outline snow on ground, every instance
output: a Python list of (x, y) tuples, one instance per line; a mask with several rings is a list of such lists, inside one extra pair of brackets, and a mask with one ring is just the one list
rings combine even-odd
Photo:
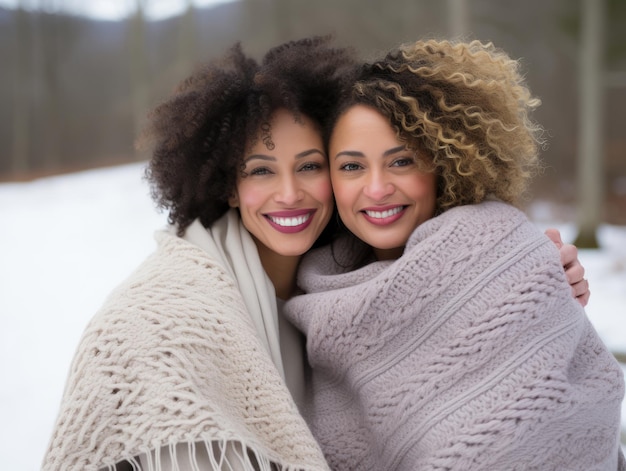
[[(154, 248), (153, 231), (165, 226), (165, 216), (156, 212), (148, 194), (148, 186), (141, 180), (142, 163), (42, 179), (28, 183), (0, 183), (0, 373), (2, 380), (0, 391), (0, 454), (4, 469), (31, 471), (38, 470), (50, 436), (71, 359), (83, 329), (109, 292), (129, 274)], [(601, 228), (599, 235), (602, 246), (601, 250), (582, 250), (579, 254), (591, 283), (592, 296), (586, 312), (608, 346), (616, 352), (626, 353), (626, 226), (607, 226)], [(539, 227), (559, 227), (565, 241), (571, 241), (576, 232), (572, 224), (552, 223), (550, 205), (535, 204), (531, 212)], [(626, 410), (622, 410), (622, 422), (626, 428)]]

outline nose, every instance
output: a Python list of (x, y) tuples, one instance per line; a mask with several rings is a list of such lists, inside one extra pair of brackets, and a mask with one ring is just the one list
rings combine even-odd
[(304, 193), (297, 180), (293, 175), (283, 176), (277, 188), (276, 187), (275, 198), (276, 201), (286, 205), (292, 205), (303, 198)]
[(395, 186), (385, 177), (384, 172), (374, 171), (370, 173), (363, 189), (363, 194), (374, 201), (381, 201), (393, 194), (395, 190)]

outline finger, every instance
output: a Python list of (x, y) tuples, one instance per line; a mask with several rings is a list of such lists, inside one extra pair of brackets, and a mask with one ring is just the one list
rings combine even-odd
[(554, 228), (550, 228), (545, 231), (546, 235), (554, 242), (556, 246), (560, 249), (563, 244), (563, 243), (560, 232), (556, 229)]
[(573, 292), (574, 296), (578, 298), (579, 297), (584, 296), (589, 290), (589, 284), (587, 280), (586, 279), (582, 279), (582, 280), (578, 282), (571, 285)]
[(578, 260), (576, 260), (572, 263), (565, 265), (565, 273), (569, 284), (573, 285), (584, 280), (585, 270)]
[[(578, 259), (578, 250), (576, 246), (571, 244), (564, 244), (560, 247), (559, 251), (562, 265), (564, 266), (567, 271), (570, 266), (578, 266), (582, 267)], [(582, 276), (580, 278), (573, 280), (576, 281), (581, 280)]]
[(591, 294), (590, 290), (587, 290), (583, 295), (576, 297), (577, 301), (584, 307), (587, 305)]

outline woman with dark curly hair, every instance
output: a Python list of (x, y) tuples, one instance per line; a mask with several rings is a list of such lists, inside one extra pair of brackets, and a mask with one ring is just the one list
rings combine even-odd
[[(540, 169), (538, 150), (544, 143), (542, 128), (530, 118), (539, 102), (526, 87), (518, 62), (490, 44), (428, 40), (408, 44), (361, 68), (335, 113), (329, 143), (330, 170), (338, 213), (350, 234), (305, 256), (297, 280), (305, 293), (286, 302), (285, 313), (307, 337), (307, 353), (312, 372), (305, 416), (333, 470), (520, 469), (616, 470), (623, 459), (619, 450), (620, 407), (624, 392), (623, 372), (590, 324), (581, 305), (573, 299), (555, 247), (517, 208), (532, 176)], [(364, 250), (369, 256), (355, 265)]]
[(199, 69), (179, 86), (173, 96), (155, 109), (140, 143), (152, 149), (153, 155), (146, 172), (157, 203), (169, 211), (170, 230), (156, 232), (157, 249), (108, 299), (87, 327), (75, 357), (43, 470), (143, 469), (148, 470), (326, 470), (325, 460), (296, 405), (303, 393), (303, 348), (300, 334), (278, 315), (277, 303), (295, 293), (295, 273), (300, 257), (318, 241), (334, 209), (326, 151), (321, 135), (321, 122), (339, 97), (341, 73), (354, 61), (347, 50), (333, 47), (326, 38), (311, 38), (272, 48), (259, 64), (235, 46), (224, 58)]

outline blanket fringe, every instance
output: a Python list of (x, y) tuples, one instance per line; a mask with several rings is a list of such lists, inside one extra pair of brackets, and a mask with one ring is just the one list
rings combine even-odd
[(136, 457), (128, 457), (120, 463), (104, 467), (99, 471), (118, 471), (129, 469), (133, 471), (204, 471), (208, 470), (231, 471), (274, 471), (278, 470), (291, 471), (301, 471), (307, 468), (273, 462), (264, 454), (241, 441), (225, 440), (206, 440), (195, 442), (173, 442), (156, 449), (146, 450)]

